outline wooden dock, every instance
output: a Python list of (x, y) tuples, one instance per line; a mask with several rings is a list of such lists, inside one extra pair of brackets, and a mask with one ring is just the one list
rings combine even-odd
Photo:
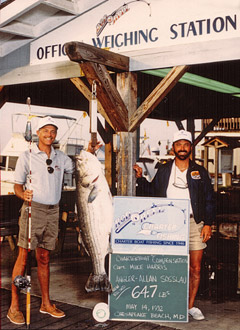
[[(41, 302), (41, 297), (31, 296), (31, 320), (30, 329), (61, 330), (61, 329), (72, 330), (92, 330), (101, 329), (124, 330), (134, 329), (135, 330), (171, 330), (175, 328), (164, 327), (150, 322), (114, 321), (109, 320), (103, 323), (99, 323), (95, 321), (92, 315), (92, 310), (87, 308), (83, 308), (69, 304), (53, 301), (60, 309), (64, 310), (66, 317), (60, 319), (54, 318), (48, 315), (40, 313), (39, 310)], [(26, 329), (26, 325), (15, 325), (9, 321), (6, 316), (10, 304), (11, 292), (5, 289), (0, 289), (1, 297), (1, 312), (0, 329), (9, 329), (13, 330), (18, 329)], [(25, 302), (26, 296), (24, 293), (20, 293), (20, 304), (21, 304), (23, 313), (25, 313)]]

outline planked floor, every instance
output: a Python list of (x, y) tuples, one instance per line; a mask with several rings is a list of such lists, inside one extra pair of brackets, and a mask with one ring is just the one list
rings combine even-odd
[[(64, 310), (66, 317), (61, 319), (57, 319), (45, 314), (40, 313), (39, 310), (41, 299), (35, 296), (31, 296), (31, 314), (30, 329), (67, 329), (71, 330), (76, 329), (80, 330), (87, 329), (89, 330), (94, 329), (99, 329), (126, 330), (130, 329), (141, 330), (149, 330), (172, 329), (174, 328), (164, 327), (148, 322), (130, 322), (122, 321), (124, 322), (111, 321), (109, 320), (103, 323), (96, 322), (92, 316), (92, 310), (88, 308), (84, 308), (64, 303), (53, 301), (60, 309)], [(26, 329), (26, 325), (18, 326), (11, 323), (6, 316), (10, 302), (10, 291), (5, 289), (0, 289), (1, 297), (1, 312), (0, 329)], [(20, 299), (23, 313), (25, 314), (25, 303), (26, 295), (21, 292)]]

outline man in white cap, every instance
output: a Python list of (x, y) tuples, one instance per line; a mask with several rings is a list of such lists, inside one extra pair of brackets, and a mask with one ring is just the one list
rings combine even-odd
[(192, 149), (192, 137), (190, 132), (183, 130), (175, 132), (173, 139), (173, 144), (172, 149), (175, 155), (175, 159), (165, 164), (160, 166), (152, 182), (148, 182), (142, 175), (142, 170), (138, 165), (134, 165), (137, 179), (137, 195), (142, 196), (149, 196), (173, 198), (186, 199), (190, 199), (190, 233), (189, 242), (190, 264), (189, 293), (189, 314), (196, 320), (203, 320), (204, 316), (199, 308), (194, 307), (194, 303), (200, 282), (200, 273), (203, 250), (206, 246), (206, 242), (211, 238), (211, 224), (215, 217), (214, 193), (209, 175), (205, 168), (191, 161), (190, 157)]
[[(28, 233), (27, 229), (28, 221), (28, 205), (31, 201), (31, 218), (32, 222), (31, 231), (31, 250), (36, 250), (36, 256), (38, 267), (38, 277), (40, 284), (42, 295), (42, 303), (40, 308), (40, 312), (59, 318), (66, 316), (63, 311), (59, 310), (56, 306), (51, 304), (49, 296), (49, 254), (52, 249), (54, 251), (56, 239), (58, 235), (59, 209), (59, 203), (61, 196), (63, 176), (64, 172), (69, 173), (73, 173), (73, 165), (72, 161), (67, 155), (60, 151), (54, 149), (52, 145), (56, 137), (58, 126), (52, 117), (48, 116), (40, 119), (37, 128), (38, 144), (32, 146), (31, 155), (29, 149), (21, 154), (17, 162), (15, 173), (15, 183), (14, 187), (16, 196), (24, 200), (19, 225), (19, 238), (18, 240), (19, 252), (12, 274), (13, 282), (17, 275), (24, 275), (27, 259), (28, 249), (27, 251)], [(25, 320), (23, 315), (19, 308), (18, 288), (12, 283), (12, 298), (10, 307), (7, 316), (12, 323), (17, 324), (24, 324)], [(31, 158), (31, 178), (29, 177), (30, 169), (30, 156)]]

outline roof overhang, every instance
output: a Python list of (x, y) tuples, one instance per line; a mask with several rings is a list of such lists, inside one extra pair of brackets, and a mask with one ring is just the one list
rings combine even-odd
[(209, 147), (214, 147), (218, 149), (223, 148), (233, 149), (238, 148), (240, 147), (240, 140), (238, 137), (220, 136), (216, 136), (211, 138), (202, 144), (202, 146)]
[(85, 1), (79, 0), (17, 0), (13, 1), (7, 1), (2, 5), (0, 19), (0, 57), (4, 57), (14, 51), (57, 28), (78, 16), (106, 1), (102, 0), (89, 0)]

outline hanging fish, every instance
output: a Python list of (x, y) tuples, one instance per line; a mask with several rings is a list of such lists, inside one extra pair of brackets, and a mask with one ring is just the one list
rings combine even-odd
[(85, 286), (86, 292), (91, 292), (99, 290), (109, 292), (113, 291), (105, 270), (105, 258), (108, 252), (110, 235), (113, 219), (113, 211), (112, 198), (101, 164), (97, 158), (97, 157), (86, 151), (82, 150), (75, 158), (76, 168), (77, 205), (78, 217), (80, 224), (81, 236), (81, 240), (84, 246), (91, 258), (93, 266), (93, 272), (89, 277)]

